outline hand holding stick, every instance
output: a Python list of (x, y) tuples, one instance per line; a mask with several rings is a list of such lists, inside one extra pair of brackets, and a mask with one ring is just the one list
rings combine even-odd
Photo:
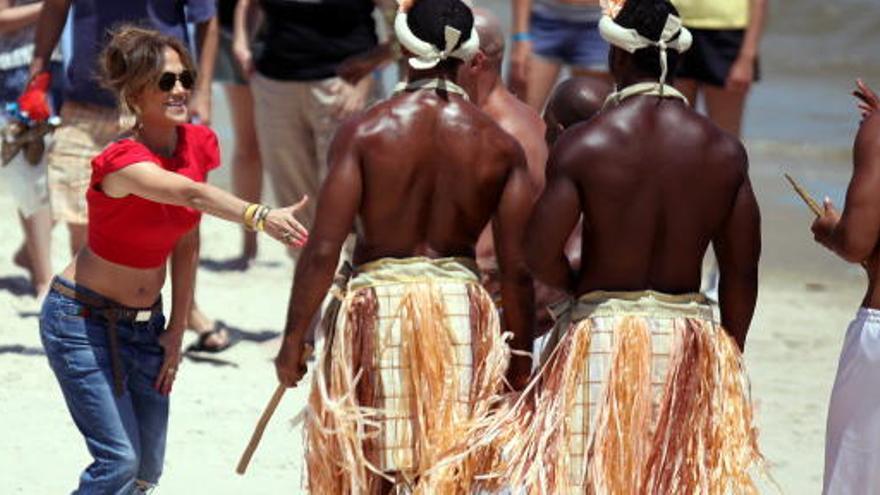
[[(249, 442), (245, 450), (242, 455), (236, 468), (236, 473), (240, 475), (244, 475), (256, 449), (269, 422), (287, 389), (284, 384), (279, 383), (264, 410), (256, 426)], [(303, 353), (303, 362), (307, 362), (313, 353), (313, 346), (307, 344)]]
[[(817, 218), (823, 215), (824, 210), (814, 198), (793, 178), (788, 174), (784, 172), (784, 176), (792, 186), (796, 192), (815, 215)], [(868, 270), (868, 265), (867, 261), (862, 261), (861, 266)]]

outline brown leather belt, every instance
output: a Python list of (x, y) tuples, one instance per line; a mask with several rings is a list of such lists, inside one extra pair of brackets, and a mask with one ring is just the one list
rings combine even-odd
[(87, 306), (90, 314), (82, 316), (99, 316), (105, 318), (108, 322), (107, 331), (110, 353), (115, 395), (120, 396), (124, 394), (124, 387), (118, 337), (116, 330), (117, 322), (122, 321), (144, 323), (150, 321), (155, 314), (161, 312), (161, 305), (158, 301), (150, 309), (134, 309), (120, 305), (109, 300), (78, 291), (54, 279), (50, 287), (64, 296), (75, 300)]

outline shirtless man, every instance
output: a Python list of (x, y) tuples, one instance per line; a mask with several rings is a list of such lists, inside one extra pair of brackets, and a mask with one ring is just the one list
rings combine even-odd
[(576, 124), (587, 121), (601, 110), (607, 97), (614, 89), (612, 84), (603, 78), (588, 76), (576, 76), (563, 81), (555, 88), (548, 101), (543, 117), (546, 128), (545, 139), (548, 145), (552, 147), (563, 131)]
[[(521, 145), (525, 153), (530, 178), (537, 192), (543, 188), (547, 153), (547, 146), (543, 139), (544, 133), (544, 123), (538, 113), (515, 97), (505, 86), (501, 78), (501, 67), (505, 50), (504, 33), (498, 20), (491, 12), (478, 8), (474, 12), (474, 24), (480, 40), (480, 49), (469, 63), (463, 64), (459, 72), (459, 81), (477, 107), (488, 115)], [(500, 281), (491, 225), (487, 225), (480, 236), (476, 248), (476, 258), (481, 274), (482, 283), (497, 302), (500, 298)], [(540, 311), (546, 301), (537, 301), (536, 304)]]
[(880, 472), (876, 469), (880, 458), (880, 401), (876, 392), (880, 367), (876, 358), (880, 343), (880, 263), (880, 202), (877, 197), (880, 179), (880, 101), (872, 90), (860, 81), (856, 92), (864, 118), (854, 144), (854, 171), (847, 193), (845, 207), (842, 213), (838, 213), (830, 200), (826, 199), (824, 213), (812, 226), (816, 241), (850, 263), (863, 263), (868, 269), (868, 287), (861, 307), (846, 333), (830, 403), (827, 423), (824, 486), (823, 493), (827, 495), (858, 493), (874, 493), (880, 484)]
[[(334, 332), (327, 336), (324, 357), (316, 368), (309, 415), (306, 420), (309, 487), (316, 493), (372, 493), (376, 487), (387, 493), (395, 485), (421, 488), (426, 493), (461, 493), (473, 480), (480, 451), (454, 461), (456, 467), (427, 472), (457, 452), (449, 442), (461, 442), (475, 421), (484, 418), (501, 388), (508, 350), (499, 331), (494, 305), (478, 281), (474, 260), (476, 239), (488, 221), (493, 220), (507, 327), (514, 334), (510, 344), (514, 349), (530, 350), (533, 327), (533, 292), (522, 249), (525, 226), (534, 198), (524, 155), (518, 143), (468, 100), (464, 91), (455, 84), (459, 66), (473, 57), (479, 46), (470, 9), (459, 0), (419, 0), (410, 10), (399, 12), (394, 29), (409, 58), (408, 85), (399, 93), (342, 125), (330, 150), (330, 170), (320, 193), (315, 224), (295, 277), (283, 344), (276, 362), (279, 382), (293, 387), (302, 377), (307, 327), (330, 286), (342, 244), (357, 220), (359, 229), (354, 255), (355, 275), (348, 283)], [(525, 384), (532, 360), (513, 357), (507, 376), (516, 387)], [(362, 442), (365, 431), (372, 438)]]
[[(534, 487), (549, 479), (559, 486), (543, 487), (547, 493), (667, 493), (699, 491), (718, 462), (729, 468), (712, 481), (730, 487), (749, 479), (746, 472), (759, 457), (751, 424), (751, 407), (740, 357), (756, 301), (760, 235), (758, 207), (748, 177), (746, 153), (741, 143), (692, 110), (678, 92), (661, 82), (665, 73), (658, 46), (667, 46), (668, 72), (673, 73), (678, 53), (687, 49), (689, 36), (668, 0), (628, 0), (615, 19), (606, 16), (600, 23), (601, 34), (612, 44), (609, 66), (621, 91), (612, 96), (608, 107), (592, 119), (565, 132), (550, 154), (547, 184), (528, 225), (527, 259), (535, 277), (578, 298), (560, 316), (543, 358), (545, 368), (527, 435), (529, 448), (513, 449), (512, 470), (512, 486)], [(721, 267), (721, 316), (726, 332), (714, 323), (711, 308), (698, 292), (702, 257), (711, 242), (717, 250)], [(576, 272), (564, 256), (564, 243), (583, 214), (582, 265)], [(700, 458), (690, 446), (707, 438)], [(728, 428), (723, 435), (713, 434), (722, 422)]]

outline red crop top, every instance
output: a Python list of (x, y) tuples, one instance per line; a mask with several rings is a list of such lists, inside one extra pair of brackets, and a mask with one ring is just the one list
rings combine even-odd
[(111, 144), (92, 161), (92, 175), (86, 196), (88, 207), (88, 246), (95, 254), (112, 262), (135, 268), (155, 268), (163, 264), (180, 238), (199, 223), (201, 212), (190, 208), (154, 202), (132, 194), (121, 198), (113, 198), (104, 194), (100, 187), (102, 181), (105, 176), (135, 163), (150, 162), (199, 182), (205, 182), (208, 171), (219, 166), (220, 160), (217, 137), (209, 127), (185, 124), (178, 126), (178, 142), (172, 157), (164, 157), (156, 154), (144, 145), (131, 139), (123, 139)]

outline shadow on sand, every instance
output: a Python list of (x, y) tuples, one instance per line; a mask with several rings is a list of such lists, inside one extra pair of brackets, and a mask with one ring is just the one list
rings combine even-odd
[(273, 268), (282, 265), (277, 261), (271, 261), (265, 262), (245, 259), (240, 257), (235, 258), (221, 259), (202, 258), (199, 263), (200, 267), (206, 270), (214, 272), (242, 272), (257, 265)]
[(27, 277), (19, 275), (15, 275), (13, 276), (8, 276), (0, 277), (0, 291), (6, 291), (15, 296), (33, 296), (34, 294), (33, 287)]

